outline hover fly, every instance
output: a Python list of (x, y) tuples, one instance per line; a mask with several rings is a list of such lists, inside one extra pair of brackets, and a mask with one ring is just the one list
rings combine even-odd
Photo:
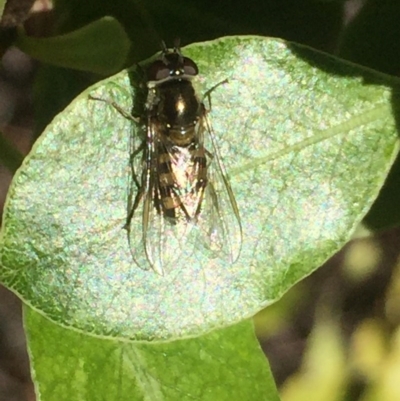
[[(201, 250), (207, 250), (211, 257), (222, 258), (231, 263), (235, 262), (239, 255), (241, 243), (241, 228), (238, 208), (219, 156), (215, 136), (210, 123), (204, 103), (196, 95), (192, 82), (198, 73), (198, 67), (193, 60), (182, 55), (179, 46), (169, 49), (164, 46), (161, 56), (149, 65), (146, 71), (147, 97), (144, 116), (145, 137), (138, 149), (143, 149), (139, 163), (132, 162), (133, 174), (139, 177), (136, 181), (138, 188), (137, 194), (128, 213), (126, 225), (133, 258), (142, 266), (139, 254), (144, 251), (144, 257), (155, 271), (161, 274), (168, 269), (191, 260), (192, 255), (202, 255)], [(133, 218), (141, 208), (141, 231), (132, 227)]]

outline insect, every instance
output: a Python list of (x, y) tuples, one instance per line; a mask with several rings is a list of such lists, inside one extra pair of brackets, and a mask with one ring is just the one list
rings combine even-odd
[[(238, 208), (219, 156), (216, 141), (204, 103), (196, 95), (192, 82), (198, 73), (198, 67), (193, 60), (182, 55), (179, 45), (169, 50), (164, 44), (161, 56), (149, 65), (146, 71), (147, 97), (144, 116), (145, 136), (138, 149), (143, 149), (139, 162), (131, 162), (134, 175), (138, 174), (136, 181), (138, 191), (129, 211), (126, 225), (133, 258), (141, 265), (140, 254), (144, 248), (145, 258), (153, 269), (163, 275), (166, 269), (173, 268), (178, 262), (187, 261), (201, 249), (207, 249), (211, 257), (222, 258), (231, 263), (235, 262), (239, 255), (241, 244), (241, 226)], [(141, 230), (133, 229), (132, 220), (142, 207)]]

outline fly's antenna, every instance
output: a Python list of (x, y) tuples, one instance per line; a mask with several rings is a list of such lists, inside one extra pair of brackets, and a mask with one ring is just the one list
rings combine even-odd
[(174, 39), (174, 49), (178, 54), (182, 53), (180, 51), (180, 47), (181, 41), (179, 37), (178, 37)]
[[(181, 41), (179, 37), (174, 39), (174, 46), (173, 51), (176, 53), (181, 56), (180, 45)], [(160, 43), (161, 50), (163, 54), (165, 54), (169, 53), (169, 51), (164, 40), (163, 39)]]
[(161, 40), (160, 46), (163, 53), (167, 53), (168, 51), (168, 49), (164, 40)]
[(174, 40), (174, 46), (172, 52), (168, 49), (164, 40), (161, 41), (160, 46), (161, 44), (162, 54), (162, 59), (166, 64), (166, 58), (164, 57), (168, 54), (173, 53), (177, 54), (179, 58), (179, 62), (182, 63), (184, 59), (180, 49), (180, 39), (179, 37)]
[(179, 37), (178, 37), (174, 39), (174, 51), (177, 55), (178, 53), (180, 63), (183, 63), (184, 58), (181, 52), (180, 47), (181, 41)]
[(169, 51), (164, 40), (161, 40), (160, 44), (161, 50), (161, 59), (166, 65), (167, 63), (166, 55), (170, 52)]

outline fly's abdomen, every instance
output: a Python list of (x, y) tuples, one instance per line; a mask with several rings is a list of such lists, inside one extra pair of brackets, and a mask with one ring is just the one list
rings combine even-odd
[(201, 209), (201, 203), (203, 196), (204, 189), (207, 184), (207, 161), (204, 152), (202, 148), (191, 150), (187, 148), (181, 148), (175, 147), (174, 152), (167, 152), (159, 154), (158, 173), (159, 197), (156, 201), (154, 206), (167, 217), (175, 221), (182, 218), (186, 220), (195, 220)]

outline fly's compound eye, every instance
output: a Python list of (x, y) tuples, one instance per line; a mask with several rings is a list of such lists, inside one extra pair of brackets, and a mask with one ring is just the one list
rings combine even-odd
[(192, 59), (185, 57), (183, 59), (183, 65), (184, 73), (185, 75), (194, 76), (198, 74), (198, 69), (197, 65)]
[(195, 62), (189, 58), (183, 57), (177, 53), (165, 54), (163, 59), (154, 61), (147, 69), (147, 77), (149, 81), (160, 81), (171, 77), (190, 76), (194, 76), (198, 74), (198, 68)]
[(157, 60), (151, 64), (147, 70), (147, 76), (149, 81), (159, 81), (167, 78), (170, 77), (170, 71), (171, 73), (169, 66), (165, 64), (162, 60)]

